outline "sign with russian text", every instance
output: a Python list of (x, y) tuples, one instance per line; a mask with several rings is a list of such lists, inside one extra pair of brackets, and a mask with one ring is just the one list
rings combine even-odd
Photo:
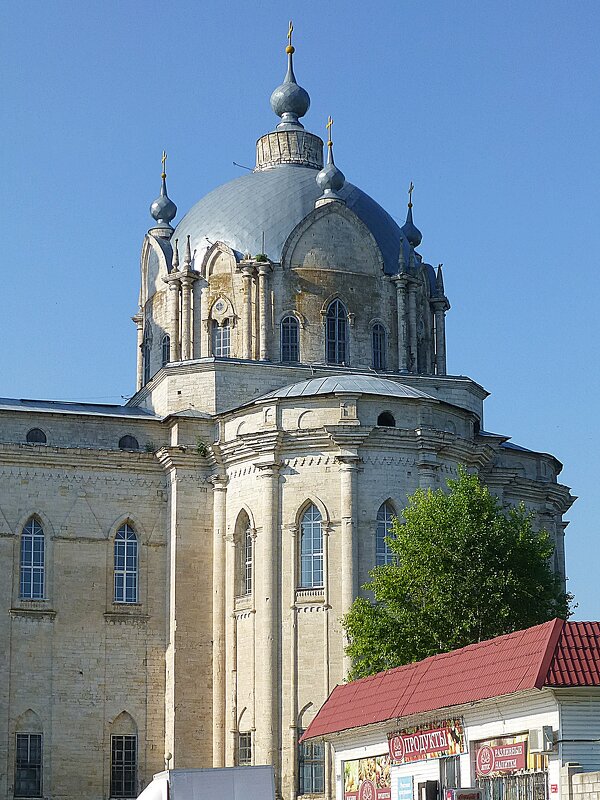
[(398, 776), (397, 783), (397, 800), (414, 800), (413, 776)]
[(354, 760), (344, 762), (344, 800), (391, 800), (390, 760), (388, 754), (374, 757)]
[(527, 740), (525, 736), (519, 736), (482, 742), (476, 745), (476, 773), (478, 777), (495, 776), (517, 772), (527, 768)]
[(388, 734), (388, 745), (391, 762), (395, 764), (401, 764), (416, 761), (434, 759), (466, 753), (466, 747), (463, 723), (461, 719), (449, 719), (415, 728), (407, 729)]

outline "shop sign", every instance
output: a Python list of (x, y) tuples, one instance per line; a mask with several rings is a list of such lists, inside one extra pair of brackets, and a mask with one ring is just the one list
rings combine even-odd
[(476, 750), (476, 772), (477, 776), (483, 777), (513, 773), (526, 769), (527, 765), (527, 741), (526, 736), (509, 738), (480, 743)]
[(344, 761), (344, 800), (391, 800), (390, 760), (388, 754), (374, 757), (348, 761)]
[(388, 744), (389, 752), (392, 763), (399, 764), (462, 754), (466, 752), (466, 748), (463, 723), (462, 719), (449, 719), (414, 728), (397, 731), (388, 735)]

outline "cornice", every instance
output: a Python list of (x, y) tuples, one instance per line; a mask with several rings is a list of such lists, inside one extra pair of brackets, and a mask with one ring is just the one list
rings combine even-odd
[(45, 468), (79, 469), (83, 468), (96, 471), (107, 470), (129, 470), (137, 473), (141, 472), (158, 473), (159, 469), (154, 453), (85, 448), (72, 448), (49, 446), (38, 447), (34, 448), (19, 444), (12, 444), (2, 443), (0, 447), (0, 465)]

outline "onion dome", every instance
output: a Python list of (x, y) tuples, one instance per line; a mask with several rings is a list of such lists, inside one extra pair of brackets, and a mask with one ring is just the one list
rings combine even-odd
[(412, 247), (414, 248), (419, 246), (422, 240), (422, 235), (418, 228), (413, 224), (412, 207), (413, 207), (412, 200), (412, 192), (414, 188), (412, 181), (409, 188), (409, 197), (408, 210), (405, 224), (400, 228), (403, 235)]
[(276, 127), (282, 131), (291, 127), (304, 128), (298, 119), (306, 114), (310, 105), (310, 98), (306, 90), (297, 84), (293, 69), (293, 56), (295, 49), (291, 43), (291, 37), (294, 25), (290, 22), (288, 37), (289, 43), (285, 50), (288, 56), (288, 68), (283, 83), (274, 90), (270, 99), (271, 106), (275, 114), (281, 118), (281, 123)]
[(342, 198), (336, 193), (342, 189), (345, 183), (345, 177), (343, 173), (334, 163), (333, 150), (333, 143), (331, 139), (331, 127), (334, 121), (329, 116), (327, 126), (330, 135), (327, 143), (328, 151), (327, 163), (324, 168), (317, 173), (316, 180), (317, 184), (324, 194), (317, 200), (317, 204), (324, 200), (335, 200), (342, 201)]
[(167, 194), (165, 164), (166, 166), (166, 153), (163, 151), (162, 161), (163, 165), (163, 171), (161, 177), (162, 181), (160, 194), (150, 206), (150, 213), (159, 226), (166, 226), (170, 227), (171, 222), (177, 214), (177, 207), (173, 201), (171, 201)]

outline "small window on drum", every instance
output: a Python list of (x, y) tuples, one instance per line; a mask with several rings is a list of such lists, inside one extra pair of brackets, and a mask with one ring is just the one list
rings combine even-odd
[(134, 436), (130, 435), (126, 435), (120, 438), (118, 445), (120, 450), (139, 450), (139, 445), (138, 441)]
[(32, 428), (27, 432), (26, 437), (26, 443), (43, 444), (47, 444), (47, 439), (46, 435), (40, 428)]
[(386, 370), (386, 335), (383, 325), (376, 323), (372, 329), (372, 365), (374, 370), (381, 371)]
[(299, 323), (295, 316), (287, 315), (281, 322), (281, 361), (291, 363), (299, 362), (300, 358), (299, 353)]
[(377, 419), (377, 426), (382, 427), (396, 427), (396, 422), (394, 416), (388, 411), (380, 413)]

